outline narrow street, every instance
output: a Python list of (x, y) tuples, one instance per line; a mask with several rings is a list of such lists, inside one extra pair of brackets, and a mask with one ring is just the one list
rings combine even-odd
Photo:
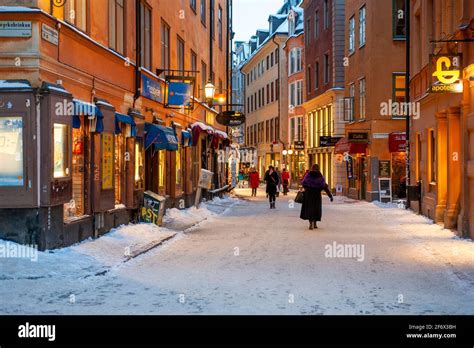
[[(59, 251), (40, 253), (37, 262), (16, 258), (5, 259), (0, 270), (0, 314), (302, 314), (474, 314), (474, 242), (454, 237), (453, 233), (430, 223), (427, 219), (395, 206), (353, 201), (344, 197), (336, 197), (332, 204), (324, 197), (323, 219), (317, 230), (309, 231), (306, 222), (299, 219), (300, 205), (292, 203), (293, 195), (277, 198), (277, 209), (269, 210), (264, 191), (260, 190), (257, 198), (250, 198), (250, 189), (238, 189), (239, 198), (216, 200), (205, 204), (200, 210), (172, 211), (167, 217), (167, 226), (180, 226), (187, 229), (163, 244), (127, 262), (123, 262), (123, 246), (131, 242), (126, 238), (141, 238), (140, 243), (175, 233), (169, 229), (148, 225), (132, 225), (93, 241), (87, 241)], [(328, 257), (326, 246), (334, 243), (362, 245), (364, 253), (354, 258)]]

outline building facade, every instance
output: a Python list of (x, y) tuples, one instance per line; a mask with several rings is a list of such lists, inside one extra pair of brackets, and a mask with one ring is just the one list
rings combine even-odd
[(254, 165), (262, 178), (269, 165), (281, 167), (282, 163), (282, 152), (287, 146), (287, 130), (285, 126), (288, 121), (288, 101), (286, 65), (286, 57), (284, 49), (284, 44), (288, 37), (288, 14), (291, 9), (290, 0), (274, 15), (269, 17), (269, 29), (258, 30), (256, 34), (249, 42), (251, 52), (250, 56), (241, 69), (245, 77), (245, 86), (246, 132), (246, 147), (256, 148), (257, 156)]
[[(436, 222), (444, 224), (446, 228), (457, 229), (459, 236), (474, 238), (474, 82), (474, 47), (472, 42), (474, 25), (474, 4), (470, 1), (447, 1), (417, 0), (411, 2), (411, 31), (410, 78), (411, 101), (419, 105), (420, 110), (419, 117), (412, 117), (411, 122), (410, 143), (411, 185), (421, 185), (421, 205), (413, 200), (411, 206)], [(446, 81), (446, 71), (454, 70), (454, 81)]]
[[(242, 113), (245, 114), (245, 76), (241, 73), (241, 68), (248, 58), (250, 54), (250, 48), (248, 42), (238, 41), (235, 44), (233, 55), (232, 78), (232, 99), (233, 109)], [(240, 146), (245, 146), (245, 125), (234, 127), (233, 133), (233, 141)]]
[(346, 181), (346, 167), (341, 159), (342, 155), (336, 156), (334, 152), (335, 145), (344, 135), (344, 121), (340, 106), (342, 105), (344, 97), (344, 47), (345, 33), (344, 28), (345, 16), (345, 0), (304, 0), (301, 5), (304, 9), (305, 41), (305, 102), (303, 106), (305, 110), (304, 122), (306, 130), (306, 160), (309, 169), (313, 164), (319, 164), (322, 172), (330, 188), (334, 190), (337, 186), (344, 189)]
[[(228, 141), (223, 128), (215, 123), (216, 110), (204, 103), (204, 85), (210, 80), (222, 91), (230, 84), (226, 68), (227, 22), (227, 2), (222, 0), (189, 1), (184, 8), (178, 4), (153, 0), (145, 1), (101, 1), (79, 0), (59, 3), (46, 0), (16, 1), (0, 0), (0, 20), (8, 22), (14, 30), (0, 34), (0, 70), (2, 78), (0, 85), (0, 129), (11, 141), (10, 146), (2, 150), (1, 157), (12, 164), (2, 169), (0, 176), (0, 237), (22, 243), (36, 243), (41, 249), (65, 246), (86, 238), (103, 234), (110, 229), (140, 216), (145, 190), (166, 197), (166, 205), (183, 208), (192, 204), (201, 167), (215, 172), (213, 187), (225, 186), (225, 166), (217, 161), (217, 153)], [(185, 103), (172, 98), (166, 93), (172, 86), (165, 81), (166, 75), (186, 75), (188, 87), (195, 78), (195, 93), (187, 90)], [(146, 214), (154, 223), (157, 217), (151, 209)]]
[(403, 181), (406, 177), (405, 150), (400, 144), (405, 128), (405, 115), (392, 108), (395, 102), (405, 103), (405, 31), (404, 16), (398, 16), (404, 12), (404, 1), (379, 1), (347, 0), (345, 8), (345, 27), (346, 37), (343, 64), (345, 68), (345, 97), (343, 105), (343, 119), (345, 123), (345, 137), (335, 145), (335, 154), (346, 164), (346, 192), (350, 198), (365, 200), (387, 200), (404, 197)]

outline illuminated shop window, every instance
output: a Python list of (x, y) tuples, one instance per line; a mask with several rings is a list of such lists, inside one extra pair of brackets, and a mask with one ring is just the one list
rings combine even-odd
[(143, 160), (142, 147), (140, 143), (135, 143), (135, 172), (134, 176), (135, 182), (135, 187), (136, 189), (140, 189), (144, 187), (144, 167), (143, 169), (144, 164)]
[(68, 165), (69, 161), (69, 150), (68, 146), (69, 142), (69, 126), (64, 124), (59, 124), (55, 123), (53, 129), (53, 157), (53, 166), (54, 178), (62, 178), (67, 177), (70, 175)]
[(113, 168), (114, 160), (114, 136), (110, 133), (103, 133), (102, 136), (102, 189), (106, 190), (107, 189), (113, 189), (113, 184), (114, 166)]
[(158, 153), (159, 158), (158, 173), (158, 184), (159, 188), (164, 188), (165, 184), (164, 178), (165, 174), (165, 167), (166, 163), (165, 161), (166, 151), (164, 150), (160, 150)]
[(179, 185), (181, 184), (181, 148), (180, 146), (176, 152), (175, 150), (176, 162), (176, 184)]
[(22, 136), (23, 124), (22, 117), (0, 117), (0, 186), (24, 186), (23, 163), (23, 147)]

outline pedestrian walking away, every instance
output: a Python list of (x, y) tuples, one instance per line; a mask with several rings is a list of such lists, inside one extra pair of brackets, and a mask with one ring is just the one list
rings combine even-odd
[(276, 197), (279, 197), (279, 193), (282, 192), (282, 175), (278, 167), (276, 167), (275, 171), (276, 171), (278, 178), (277, 190)]
[(317, 222), (322, 220), (322, 199), (321, 192), (324, 190), (332, 202), (333, 201), (333, 197), (327, 185), (324, 177), (320, 171), (319, 165), (315, 164), (309, 172), (305, 176), (302, 182), (302, 185), (304, 189), (304, 198), (300, 214), (300, 218), (304, 220), (309, 220), (310, 224), (309, 229), (311, 230), (317, 228)]
[(260, 179), (258, 171), (257, 172), (255, 168), (252, 168), (250, 173), (249, 176), (249, 182), (252, 189), (252, 193), (251, 196), (256, 197), (258, 188), (260, 183)]
[(282, 174), (281, 173), (283, 185), (283, 194), (286, 195), (287, 195), (289, 191), (288, 186), (289, 188), (289, 181), (290, 177), (289, 173), (286, 168), (284, 168)]
[(268, 196), (270, 205), (270, 209), (275, 209), (275, 204), (276, 196), (278, 181), (278, 175), (275, 170), (273, 166), (269, 166), (268, 170), (265, 174), (264, 180), (266, 181), (266, 192)]

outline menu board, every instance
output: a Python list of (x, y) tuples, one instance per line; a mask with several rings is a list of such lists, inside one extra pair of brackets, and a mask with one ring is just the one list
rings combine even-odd
[(106, 190), (107, 189), (113, 189), (113, 172), (114, 174), (113, 167), (114, 159), (113, 146), (114, 136), (110, 133), (103, 133), (102, 136), (102, 189)]

